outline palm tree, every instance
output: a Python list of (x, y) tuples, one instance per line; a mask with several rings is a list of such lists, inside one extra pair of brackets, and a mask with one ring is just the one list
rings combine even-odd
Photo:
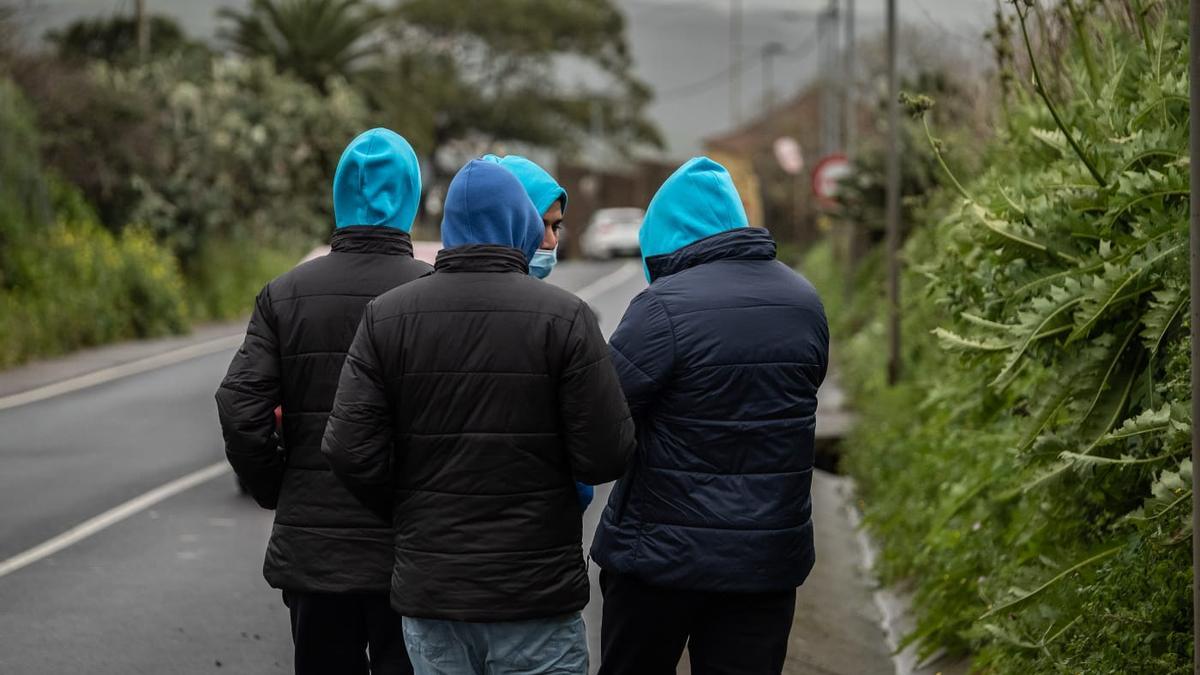
[(231, 23), (220, 30), (220, 36), (238, 52), (248, 56), (263, 56), (271, 58), (280, 72), (290, 72), (324, 92), (327, 79), (334, 76), (351, 77), (364, 59), (380, 51), (380, 42), (370, 40), (385, 14), (369, 0), (252, 0), (250, 7), (243, 12), (229, 8), (220, 9), (217, 16)]

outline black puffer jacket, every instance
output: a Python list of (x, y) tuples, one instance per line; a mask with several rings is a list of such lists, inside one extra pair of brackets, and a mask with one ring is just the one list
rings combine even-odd
[(581, 522), (573, 478), (593, 485), (620, 477), (634, 446), (633, 425), (596, 319), (585, 303), (574, 295), (528, 276), (525, 258), (518, 249), (474, 244), (440, 252), (433, 275), (389, 292), (369, 304), (344, 368), (322, 448), (335, 472), (350, 484), (376, 492), (380, 503), (391, 507), (396, 530), (392, 606), (404, 616), (473, 621), (499, 621), (546, 617), (579, 610), (588, 602), (589, 590), (581, 542)]
[[(275, 522), (266, 554), (264, 574), (273, 587), (308, 592), (379, 592), (388, 589), (392, 563), (391, 525), (368, 509), (335, 478), (319, 450), (343, 362), (366, 304), (379, 294), (431, 272), (428, 265), (413, 259), (409, 234), (389, 227), (344, 227), (334, 232), (330, 254), (299, 266), (269, 283), (259, 294), (246, 337), (216, 395), (228, 460), (255, 498), (263, 507), (276, 509)], [(284, 453), (280, 453), (272, 436), (275, 429), (274, 409), (282, 404)]]

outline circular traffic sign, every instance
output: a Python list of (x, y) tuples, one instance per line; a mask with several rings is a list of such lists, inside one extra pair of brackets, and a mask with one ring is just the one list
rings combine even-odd
[(812, 175), (812, 190), (818, 201), (823, 207), (831, 207), (836, 205), (836, 196), (840, 181), (852, 172), (849, 160), (844, 154), (835, 153), (822, 158), (814, 167)]

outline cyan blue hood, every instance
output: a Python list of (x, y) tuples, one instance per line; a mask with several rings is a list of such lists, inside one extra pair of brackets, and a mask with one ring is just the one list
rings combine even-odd
[(482, 160), (498, 164), (513, 173), (521, 183), (540, 215), (545, 213), (556, 201), (561, 201), (561, 207), (564, 215), (567, 207), (567, 193), (544, 168), (528, 159), (518, 155), (510, 155), (503, 157), (488, 153)]
[(361, 134), (352, 141), (343, 153), (336, 170), (333, 188), (336, 227), (357, 226), (386, 226), (409, 232), (416, 216), (421, 192), (421, 178), (418, 158), (410, 145), (403, 137), (386, 128), (375, 128)]
[(748, 227), (748, 221), (743, 205), (729, 174), (722, 165), (706, 157), (696, 157), (687, 161), (665, 181), (651, 201), (639, 232), (639, 241), (643, 259), (669, 254), (700, 240), (725, 231)]
[(494, 163), (482, 160), (472, 160), (461, 169), (450, 183), (445, 202), (441, 233), (443, 245), (446, 249), (473, 244), (488, 244), (506, 246), (522, 251), (527, 261), (531, 259), (543, 240), (544, 226), (540, 215), (521, 184), (511, 172)]

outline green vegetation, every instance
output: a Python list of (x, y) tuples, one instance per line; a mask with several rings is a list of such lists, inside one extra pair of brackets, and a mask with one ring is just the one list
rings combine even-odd
[(358, 73), (366, 60), (380, 52), (381, 43), (367, 39), (379, 30), (384, 14), (377, 6), (363, 0), (252, 0), (250, 7), (243, 11), (223, 7), (218, 13), (226, 21), (223, 37), (238, 53), (253, 58), (266, 57), (282, 72), (286, 72), (323, 91), (332, 78), (349, 79)]
[[(483, 13), (476, 4), (435, 0), (410, 0), (398, 5), (394, 31), (399, 51), (380, 65), (380, 88), (371, 91), (388, 117), (400, 120), (398, 128), (413, 129), (415, 147), (437, 149), (452, 139), (474, 136), (530, 143), (573, 152), (597, 122), (603, 129), (604, 141), (624, 150), (639, 144), (661, 146), (658, 129), (644, 117), (652, 95), (648, 87), (632, 74), (633, 64), (625, 38), (625, 17), (613, 0), (492, 0)], [(566, 62), (582, 73), (570, 86), (555, 76), (556, 67)], [(585, 87), (587, 79), (598, 83)]]
[[(74, 22), (60, 30), (48, 33), (45, 38), (56, 50), (59, 58), (69, 61), (84, 61), (97, 60), (115, 64), (132, 65), (139, 59), (135, 18), (131, 16), (114, 16), (100, 18), (84, 19)], [(148, 56), (155, 58), (184, 54), (196, 57), (207, 57), (210, 51), (203, 43), (189, 38), (178, 23), (167, 17), (155, 15), (148, 18)]]
[[(912, 581), (920, 623), (912, 639), (926, 655), (941, 647), (973, 654), (975, 670), (992, 673), (1186, 673), (1191, 667), (1190, 506), (1191, 493), (1187, 235), (1188, 193), (1186, 4), (1111, 2), (1070, 3), (1040, 18), (1022, 1), (993, 34), (999, 43), (1008, 91), (998, 135), (989, 145), (981, 173), (957, 176), (922, 211), (929, 225), (914, 228), (905, 248), (905, 380), (893, 388), (884, 384), (884, 319), (880, 266), (864, 262), (855, 288), (874, 290), (845, 303), (828, 245), (811, 252), (803, 267), (829, 297), (840, 370), (863, 416), (848, 445), (847, 466), (859, 481), (867, 526), (883, 547), (880, 571), (886, 581)], [(1044, 46), (1030, 45), (1028, 31), (1041, 24)], [(919, 121), (929, 101), (909, 98)], [(930, 136), (939, 153), (956, 149)]]
[(183, 284), (175, 258), (144, 231), (130, 227), (117, 236), (103, 228), (77, 191), (42, 171), (37, 154), (37, 138), (29, 109), (19, 91), (9, 81), (0, 79), (0, 369), (32, 356), (56, 354), (74, 348), (125, 338), (152, 336), (181, 331), (186, 325)]
[[(598, 114), (614, 144), (658, 143), (657, 131), (642, 116), (650, 94), (632, 75), (622, 17), (611, 0), (564, 3), (541, 0), (507, 0), (483, 12), (446, 2), (383, 3), (366, 0), (255, 0), (244, 9), (219, 11), (225, 54), (191, 38), (170, 18), (149, 15), (150, 38), (144, 55), (137, 49), (137, 22), (128, 14), (81, 20), (46, 35), (48, 50), (23, 49), (10, 37), (18, 33), (10, 4), (0, 0), (0, 311), (0, 369), (33, 358), (118, 339), (183, 331), (194, 321), (233, 319), (248, 311), (259, 288), (329, 236), (332, 226), (330, 183), (341, 151), (352, 137), (379, 124), (402, 132), (426, 158), (426, 188), (445, 182), (465, 148), (519, 140), (566, 152), (578, 147)], [(594, 89), (560, 87), (553, 75), (561, 58), (601, 74)]]
[[(634, 144), (662, 145), (657, 129), (644, 118), (651, 91), (633, 75), (623, 15), (612, 0), (493, 0), (485, 5), (437, 0), (410, 0), (396, 4), (354, 0), (254, 0), (246, 10), (224, 9), (219, 14), (227, 21), (221, 36), (238, 54), (269, 59), (280, 72), (291, 74), (325, 92), (331, 79), (349, 80), (360, 89), (380, 123), (402, 131), (418, 151), (434, 159), (441, 148), (461, 140), (525, 142), (568, 152), (576, 150), (597, 120), (603, 124), (607, 141), (627, 148)], [(597, 84), (568, 86), (555, 74), (557, 65), (568, 60)]]
[(0, 367), (107, 341), (185, 331), (193, 321), (231, 319), (246, 313), (258, 289), (327, 237), (332, 221), (328, 184), (344, 143), (367, 126), (362, 98), (344, 82), (332, 80), (326, 95), (293, 78), (278, 75), (269, 62), (212, 60), (179, 54), (134, 67), (95, 62), (78, 71), (60, 62), (16, 62), (12, 67), (26, 94), (6, 82), (8, 108), (0, 119), (0, 135), (19, 152), (3, 153), (3, 171), (11, 190), (0, 228), (0, 264), (5, 310), (0, 331)]
[(154, 171), (139, 170), (131, 177), (137, 203), (128, 216), (132, 222), (144, 223), (175, 251), (189, 277), (222, 260), (203, 256), (205, 249), (233, 242), (227, 249), (276, 250), (292, 254), (292, 262), (328, 235), (332, 224), (331, 175), (345, 143), (368, 125), (363, 100), (348, 86), (335, 80), (324, 97), (302, 82), (276, 74), (266, 61), (214, 61), (204, 72), (194, 73), (178, 62), (166, 61), (131, 70), (99, 69), (95, 75), (106, 89), (122, 97), (145, 97), (158, 112)]

